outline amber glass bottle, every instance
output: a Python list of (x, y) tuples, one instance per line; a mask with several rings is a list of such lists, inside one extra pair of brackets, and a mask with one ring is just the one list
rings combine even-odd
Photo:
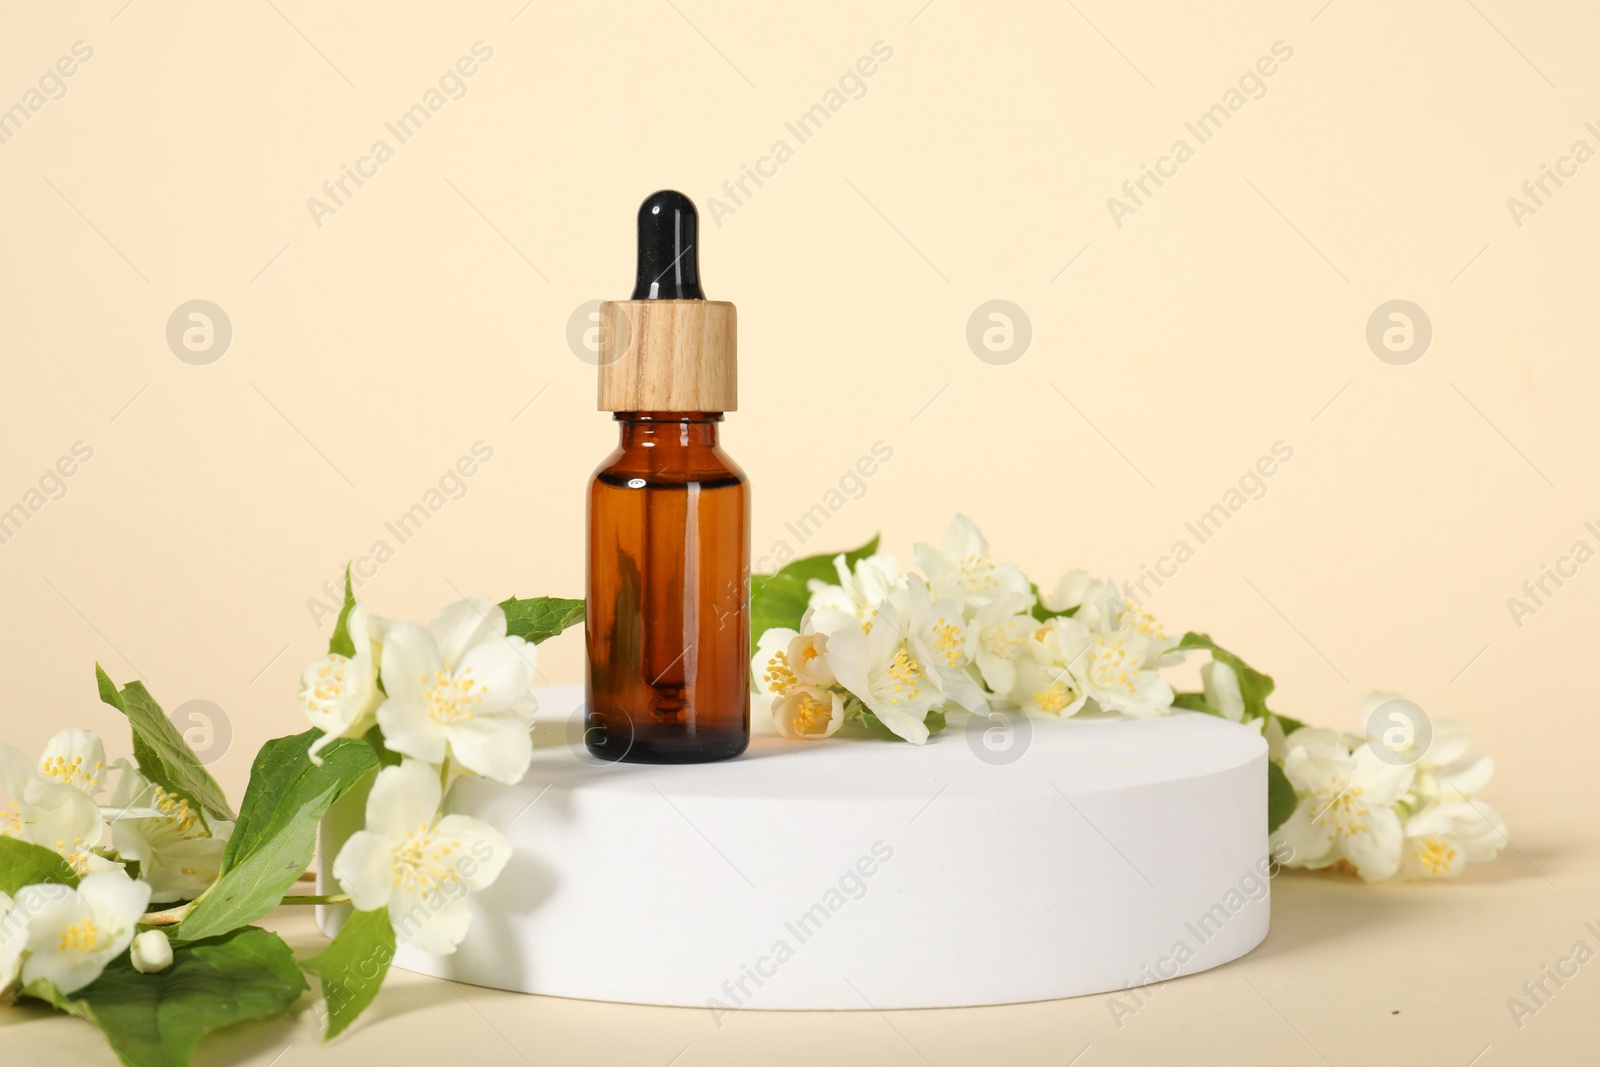
[(617, 413), (621, 432), (618, 450), (597, 471), (590, 485), (588, 558), (589, 748), (596, 756), (642, 762), (701, 762), (736, 756), (746, 748), (749, 736), (749, 629), (744, 589), (748, 560), (748, 489), (745, 476), (717, 444), (721, 413)]
[(698, 281), (695, 208), (682, 194), (661, 191), (645, 201), (639, 215), (639, 276), (632, 300), (605, 303), (602, 309), (600, 407), (613, 412), (621, 430), (618, 448), (596, 471), (589, 486), (587, 564), (587, 749), (601, 759), (651, 763), (709, 762), (740, 755), (749, 741), (749, 622), (747, 608), (749, 544), (749, 489), (745, 476), (718, 444), (722, 413), (736, 408), (733, 305), (703, 300)]

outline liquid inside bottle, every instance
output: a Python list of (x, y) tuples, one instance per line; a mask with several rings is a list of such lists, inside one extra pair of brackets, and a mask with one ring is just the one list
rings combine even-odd
[(586, 639), (589, 664), (586, 747), (600, 759), (650, 763), (706, 762), (740, 755), (749, 743), (749, 627), (746, 580), (749, 557), (749, 488), (744, 474), (718, 445), (719, 412), (618, 412), (620, 444), (594, 474), (589, 489)]

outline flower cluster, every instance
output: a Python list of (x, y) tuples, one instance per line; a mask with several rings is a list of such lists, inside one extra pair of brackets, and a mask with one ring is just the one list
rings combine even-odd
[[(219, 820), (207, 821), (184, 802), (155, 787), (124, 759), (108, 765), (103, 741), (92, 732), (67, 728), (53, 737), (36, 763), (13, 746), (0, 742), (0, 832), (58, 855), (78, 883), (45, 882), (21, 886), (14, 899), (0, 893), (0, 993), (17, 981), (49, 980), (65, 995), (91, 984), (109, 962), (128, 949), (149, 903), (193, 898), (213, 882), (233, 824)], [(116, 781), (108, 802), (101, 804), (102, 794), (113, 775)], [(166, 935), (150, 931), (164, 945)]]
[[(1157, 620), (1110, 582), (1073, 569), (1045, 594), (1014, 565), (993, 563), (985, 537), (969, 519), (957, 514), (939, 546), (915, 546), (916, 573), (903, 571), (893, 557), (866, 550), (832, 558), (835, 580), (806, 578), (807, 603), (796, 628), (774, 626), (759, 634), (751, 668), (757, 693), (767, 701), (778, 733), (790, 739), (822, 740), (852, 720), (880, 725), (912, 744), (924, 744), (951, 712), (984, 712), (994, 705), (1063, 718), (1087, 712), (1141, 717), (1166, 714), (1176, 707), (1217, 715), (1263, 733), (1278, 788), (1269, 794), (1272, 841), (1285, 866), (1350, 869), (1367, 880), (1456, 878), (1467, 862), (1487, 862), (1509, 841), (1501, 818), (1472, 794), (1486, 783), (1494, 767), (1487, 757), (1470, 753), (1467, 727), (1454, 720), (1439, 720), (1426, 747), (1396, 746), (1392, 738), (1359, 736), (1308, 727), (1266, 708), (1273, 682), (1201, 633), (1170, 638)], [(1200, 668), (1202, 691), (1178, 694), (1161, 672), (1200, 650), (1212, 655)], [(1377, 692), (1368, 698), (1363, 719), (1397, 696)], [(797, 564), (799, 575), (820, 558)]]
[[(1467, 862), (1488, 862), (1509, 840), (1504, 822), (1488, 804), (1472, 797), (1493, 775), (1493, 759), (1471, 751), (1468, 726), (1452, 718), (1434, 721), (1431, 740), (1425, 750), (1408, 750), (1378, 736), (1347, 734), (1328, 729), (1302, 728), (1270, 744), (1297, 796), (1295, 811), (1273, 834), (1273, 846), (1293, 858), (1289, 865), (1317, 869), (1345, 864), (1367, 881), (1458, 878)], [(1363, 719), (1370, 722), (1374, 710), (1403, 699), (1393, 694), (1373, 693), (1366, 698)]]
[(475, 596), (441, 610), (428, 625), (380, 619), (353, 603), (343, 618), (348, 644), (305, 668), (298, 695), (306, 717), (323, 733), (310, 747), (313, 761), (338, 738), (364, 738), (375, 730), (382, 749), (398, 757), (378, 772), (367, 800), (365, 827), (350, 837), (333, 860), (333, 874), (358, 911), (386, 910), (397, 934), (423, 951), (452, 954), (467, 931), (471, 916), (466, 893), (485, 889), (501, 874), (512, 852), (503, 833), (476, 818), (444, 813), (444, 799), (453, 781), (472, 774), (510, 785), (520, 780), (531, 761), (536, 649), (521, 637), (508, 634), (505, 611), (485, 598)]
[[(210, 1031), (292, 1012), (313, 975), (320, 981), (327, 1038), (346, 1030), (373, 1000), (401, 941), (439, 955), (456, 951), (472, 919), (467, 893), (490, 887), (512, 858), (505, 835), (480, 820), (446, 812), (451, 785), (469, 775), (509, 784), (521, 780), (532, 758), (534, 645), (583, 620), (583, 601), (551, 597), (464, 600), (444, 609), (427, 625), (374, 618), (356, 601), (347, 568), (344, 601), (325, 656), (304, 670), (298, 700), (313, 729), (265, 742), (251, 763), (250, 779), (236, 810), (189, 741), (140, 680), (119, 685), (97, 666), (99, 698), (127, 720), (135, 760), (107, 760), (106, 746), (95, 733), (68, 728), (51, 739), (37, 760), (0, 742), (0, 999), (30, 998), (93, 1021), (127, 1063), (186, 1064), (197, 1037)], [(354, 905), (355, 913), (324, 950), (300, 959), (279, 935), (255, 923), (281, 905)], [(365, 824), (342, 845), (332, 867), (341, 892), (305, 894), (294, 891), (314, 855), (319, 825), (332, 805), (365, 794)], [(209, 994), (218, 974), (226, 977), (226, 997)]]
[(1175, 645), (1155, 619), (1122, 596), (1114, 583), (1090, 578), (1085, 571), (1068, 572), (1045, 599), (1017, 566), (993, 563), (985, 537), (970, 520), (957, 514), (939, 546), (917, 544), (914, 561), (920, 573), (903, 572), (894, 557), (874, 553), (852, 561), (843, 555), (833, 560), (838, 582), (809, 581), (809, 607), (798, 629), (773, 628), (760, 635), (752, 667), (758, 692), (770, 697), (776, 727), (786, 737), (816, 739), (832, 736), (848, 719), (876, 720), (905, 740), (921, 745), (930, 736), (929, 713), (954, 710), (977, 711), (996, 701), (1063, 718), (1088, 710), (1135, 716), (1159, 715), (1171, 710), (1175, 693), (1158, 668), (1179, 659), (1171, 653)]

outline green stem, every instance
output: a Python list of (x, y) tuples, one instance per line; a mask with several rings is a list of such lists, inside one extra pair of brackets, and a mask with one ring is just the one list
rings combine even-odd
[(314, 894), (310, 895), (289, 895), (282, 898), (281, 905), (328, 905), (348, 903), (352, 900), (347, 894)]
[[(167, 909), (148, 912), (141, 916), (138, 921), (141, 925), (156, 926), (166, 926), (178, 924), (197, 907), (201, 897), (182, 905)], [(343, 894), (328, 894), (324, 895), (288, 895), (281, 899), (281, 905), (330, 905), (350, 902), (350, 896)]]

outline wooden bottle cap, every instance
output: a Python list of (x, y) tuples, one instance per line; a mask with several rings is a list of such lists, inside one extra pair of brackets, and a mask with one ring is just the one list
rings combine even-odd
[(604, 302), (601, 307), (600, 356), (598, 410), (607, 411), (727, 412), (737, 410), (736, 310), (732, 302), (695, 299), (634, 299)]

